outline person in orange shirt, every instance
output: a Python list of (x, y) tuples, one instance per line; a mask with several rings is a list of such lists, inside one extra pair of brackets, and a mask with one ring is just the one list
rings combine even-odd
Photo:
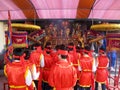
[(48, 80), (49, 85), (52, 87), (54, 87), (54, 90), (74, 90), (74, 86), (76, 85), (77, 79), (77, 72), (73, 65), (69, 62), (67, 61), (68, 53), (67, 49), (64, 47), (66, 46), (62, 47), (60, 48), (62, 49), (58, 50), (58, 53), (59, 61), (54, 64), (51, 68), (50, 70), (50, 74)]
[[(10, 88), (10, 90), (34, 90), (34, 87), (31, 87), (32, 83), (32, 76), (28, 66), (27, 66), (22, 63), (25, 63), (20, 60), (23, 55), (24, 51), (20, 48), (15, 48), (13, 51), (13, 57), (14, 61), (12, 63), (6, 64), (4, 68), (4, 72), (8, 79), (8, 83)], [(30, 87), (32, 88), (29, 88)]]
[(107, 68), (109, 65), (109, 60), (106, 54), (104, 49), (102, 48), (100, 48), (99, 52), (99, 56), (97, 58), (97, 68), (95, 78), (96, 82), (95, 83), (95, 90), (98, 90), (98, 83), (100, 83), (102, 87), (102, 90), (106, 90), (106, 86), (108, 78), (108, 72)]
[(79, 81), (78, 86), (79, 84), (79, 90), (90, 90), (92, 86), (92, 90), (94, 90), (94, 75), (93, 71), (94, 73), (96, 69), (95, 65), (95, 61), (94, 58), (90, 55), (88, 54), (92, 51), (90, 51), (90, 47), (89, 46), (85, 46), (85, 50), (81, 51), (83, 52), (83, 55), (80, 57), (78, 65), (78, 70), (82, 72), (80, 73), (79, 77)]

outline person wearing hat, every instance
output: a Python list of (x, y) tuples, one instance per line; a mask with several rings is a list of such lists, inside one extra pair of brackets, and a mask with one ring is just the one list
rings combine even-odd
[(85, 46), (85, 48), (86, 49), (82, 50), (83, 55), (80, 57), (78, 64), (78, 69), (81, 73), (79, 75), (79, 83), (78, 81), (79, 89), (77, 90), (90, 90), (92, 87), (92, 90), (94, 90), (94, 73), (96, 69), (95, 65), (95, 61), (93, 57), (88, 53), (92, 52), (90, 51), (90, 47), (89, 46)]
[(74, 43), (72, 42), (70, 42), (67, 47), (68, 49), (68, 61), (72, 63), (73, 65), (74, 59), (74, 53), (77, 51), (74, 51)]
[(69, 62), (71, 62), (76, 69), (78, 68), (78, 63), (77, 65), (78, 62), (76, 58), (76, 53), (77, 55), (75, 46), (73, 42), (72, 42), (68, 44), (68, 58), (67, 58)]
[(38, 90), (42, 90), (42, 69), (45, 65), (44, 64), (44, 57), (42, 49), (40, 44), (36, 43), (37, 44), (34, 44), (32, 48), (33, 50), (30, 55), (30, 56), (29, 60), (34, 64), (35, 64), (37, 71), (37, 72), (41, 72), (40, 73), (39, 77), (35, 80), (34, 81), (36, 86)]
[(8, 83), (10, 88), (10, 90), (34, 90), (34, 88), (28, 89), (32, 84), (32, 76), (28, 66), (24, 65), (24, 63), (21, 59), (22, 56), (23, 58), (24, 54), (24, 50), (20, 48), (15, 48), (13, 51), (13, 59), (14, 59), (12, 63), (6, 64), (4, 68), (4, 72), (8, 79)]
[(49, 86), (48, 82), (48, 78), (51, 66), (55, 63), (54, 62), (52, 55), (51, 57), (52, 47), (51, 49), (52, 45), (51, 47), (51, 42), (47, 42), (45, 48), (43, 52), (44, 56), (45, 66), (43, 68), (43, 74), (42, 85), (42, 89), (45, 90), (51, 90), (52, 88), (53, 87)]
[(67, 58), (68, 56), (68, 52), (66, 48), (65, 49), (65, 45), (63, 48), (62, 46), (60, 50), (58, 50), (58, 53), (59, 61), (57, 62), (51, 67), (49, 76), (48, 81), (49, 85), (55, 88), (53, 89), (55, 90), (74, 90), (74, 86), (76, 85), (77, 77), (77, 72), (73, 65), (69, 62), (68, 62)]
[(51, 55), (53, 58), (55, 64), (59, 59), (58, 56), (58, 51), (61, 46), (61, 43), (60, 45), (56, 45)]
[(109, 60), (106, 54), (104, 49), (102, 48), (100, 48), (99, 52), (99, 56), (97, 58), (97, 68), (95, 78), (96, 82), (95, 83), (95, 90), (98, 90), (98, 83), (100, 83), (102, 87), (102, 90), (106, 90), (106, 86), (108, 77), (108, 70), (107, 69), (109, 65)]

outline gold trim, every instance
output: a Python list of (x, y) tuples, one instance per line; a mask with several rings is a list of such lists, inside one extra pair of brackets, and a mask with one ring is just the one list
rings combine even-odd
[(27, 47), (29, 45), (25, 43), (23, 44), (17, 44), (13, 43), (12, 45), (14, 48), (18, 48)]
[(106, 83), (106, 81), (102, 82), (100, 82), (96, 80), (95, 81), (102, 84)]
[(117, 50), (115, 51), (120, 51), (120, 48), (114, 48), (116, 47), (112, 48), (114, 47), (107, 47), (107, 51), (112, 51)]
[(26, 88), (27, 86), (26, 85), (20, 86), (18, 86), (10, 85), (10, 88)]
[(100, 31), (116, 31), (120, 30), (120, 24), (96, 24), (98, 25), (93, 25), (89, 28), (91, 28), (91, 30)]
[(78, 84), (79, 86), (84, 87), (90, 87), (92, 85), (82, 85)]
[(73, 64), (73, 66), (78, 66), (78, 64)]
[(4, 67), (4, 73), (7, 78), (6, 68), (6, 64)]
[(40, 30), (42, 28), (40, 26), (36, 25), (27, 24), (17, 23), (13, 23), (11, 24), (12, 28), (15, 28), (25, 30)]
[(108, 43), (109, 46), (107, 46), (107, 50), (110, 51), (115, 51), (113, 50), (120, 51), (120, 48), (110, 46), (110, 40), (120, 40), (120, 38), (108, 38), (109, 42), (108, 40), (109, 45)]
[(120, 40), (120, 38), (108, 38), (108, 40)]

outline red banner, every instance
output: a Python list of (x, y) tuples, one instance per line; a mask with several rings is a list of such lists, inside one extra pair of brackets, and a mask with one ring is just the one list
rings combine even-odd
[(15, 31), (17, 32), (13, 32), (12, 37), (12, 41), (13, 47), (17, 48), (17, 47), (21, 48), (19, 47), (27, 47), (28, 46), (27, 39), (27, 32), (24, 31), (24, 32), (19, 31), (21, 32)]
[(120, 50), (120, 33), (108, 33), (107, 36), (107, 49), (110, 50)]

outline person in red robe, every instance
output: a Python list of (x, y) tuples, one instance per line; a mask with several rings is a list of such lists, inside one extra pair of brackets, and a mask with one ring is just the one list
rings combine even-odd
[(90, 90), (92, 86), (92, 90), (94, 90), (94, 75), (93, 71), (94, 73), (96, 69), (95, 66), (95, 59), (94, 61), (93, 57), (89, 56), (90, 48), (89, 46), (85, 46), (85, 50), (81, 51), (83, 52), (83, 54), (79, 60), (78, 70), (82, 72), (81, 73), (79, 76), (79, 84), (78, 82), (79, 86), (79, 90)]
[(53, 58), (55, 64), (58, 60), (59, 61), (58, 55), (58, 51), (61, 45), (56, 45), (54, 50), (53, 51), (52, 53), (51, 51), (51, 55)]
[(24, 65), (22, 61), (20, 60), (24, 52), (23, 50), (19, 48), (15, 48), (13, 51), (13, 57), (14, 61), (11, 63), (6, 64), (4, 68), (4, 72), (8, 79), (8, 83), (10, 88), (10, 90), (34, 90), (34, 86), (32, 86), (32, 76), (28, 66)]
[(73, 65), (69, 62), (67, 61), (68, 51), (67, 52), (65, 48), (63, 48), (57, 52), (59, 53), (58, 56), (59, 54), (58, 58), (59, 56), (59, 61), (54, 64), (51, 68), (50, 73), (48, 80), (49, 85), (55, 88), (53, 89), (55, 90), (74, 90), (74, 86), (76, 85), (77, 77), (77, 72)]
[(35, 64), (37, 69), (37, 72), (40, 72), (40, 75), (38, 79), (33, 81), (35, 82), (35, 83), (38, 90), (42, 90), (42, 69), (44, 66), (44, 57), (42, 49), (40, 45), (41, 44), (35, 44), (34, 46), (33, 44), (33, 49), (35, 49), (31, 52), (30, 57), (31, 58), (29, 58), (31, 62)]
[(98, 90), (98, 83), (100, 83), (102, 87), (102, 90), (106, 90), (106, 85), (108, 78), (108, 70), (107, 69), (109, 65), (109, 60), (106, 54), (104, 49), (102, 48), (100, 48), (99, 52), (99, 56), (97, 58), (97, 68), (95, 78), (96, 82), (95, 83), (95, 90)]
[[(81, 54), (76, 52), (76, 47), (74, 46), (74, 42), (73, 44), (72, 42), (68, 44), (68, 50), (69, 54), (68, 55), (68, 61), (72, 63), (75, 68), (77, 72), (77, 74), (79, 73), (78, 68), (78, 61), (81, 55), (79, 55)], [(77, 82), (74, 88), (74, 90), (77, 90)], [(78, 49), (78, 48), (77, 47), (77, 49)], [(77, 76), (77, 77), (78, 77), (79, 76)]]
[[(37, 80), (39, 78), (40, 72), (38, 70), (38, 73), (36, 67), (35, 63), (33, 63), (29, 60), (30, 54), (30, 50), (26, 48), (24, 52), (25, 56), (22, 58), (25, 65), (29, 67), (30, 71), (31, 71), (32, 77), (33, 80)], [(33, 81), (33, 85), (37, 90), (38, 86), (37, 88), (34, 82)]]
[(77, 63), (74, 62), (76, 62), (76, 58), (74, 58), (76, 53), (76, 51), (74, 51), (74, 42), (73, 44), (72, 42), (68, 44), (68, 53), (69, 51), (67, 60), (73, 64), (75, 67)]
[(48, 82), (48, 78), (50, 73), (50, 69), (51, 67), (54, 63), (53, 57), (51, 55), (52, 50), (51, 45), (51, 43), (49, 42), (47, 42), (43, 53), (44, 55), (45, 66), (44, 66), (43, 70), (43, 74), (42, 85), (42, 89), (45, 90), (51, 90), (52, 88), (53, 87), (49, 86)]

